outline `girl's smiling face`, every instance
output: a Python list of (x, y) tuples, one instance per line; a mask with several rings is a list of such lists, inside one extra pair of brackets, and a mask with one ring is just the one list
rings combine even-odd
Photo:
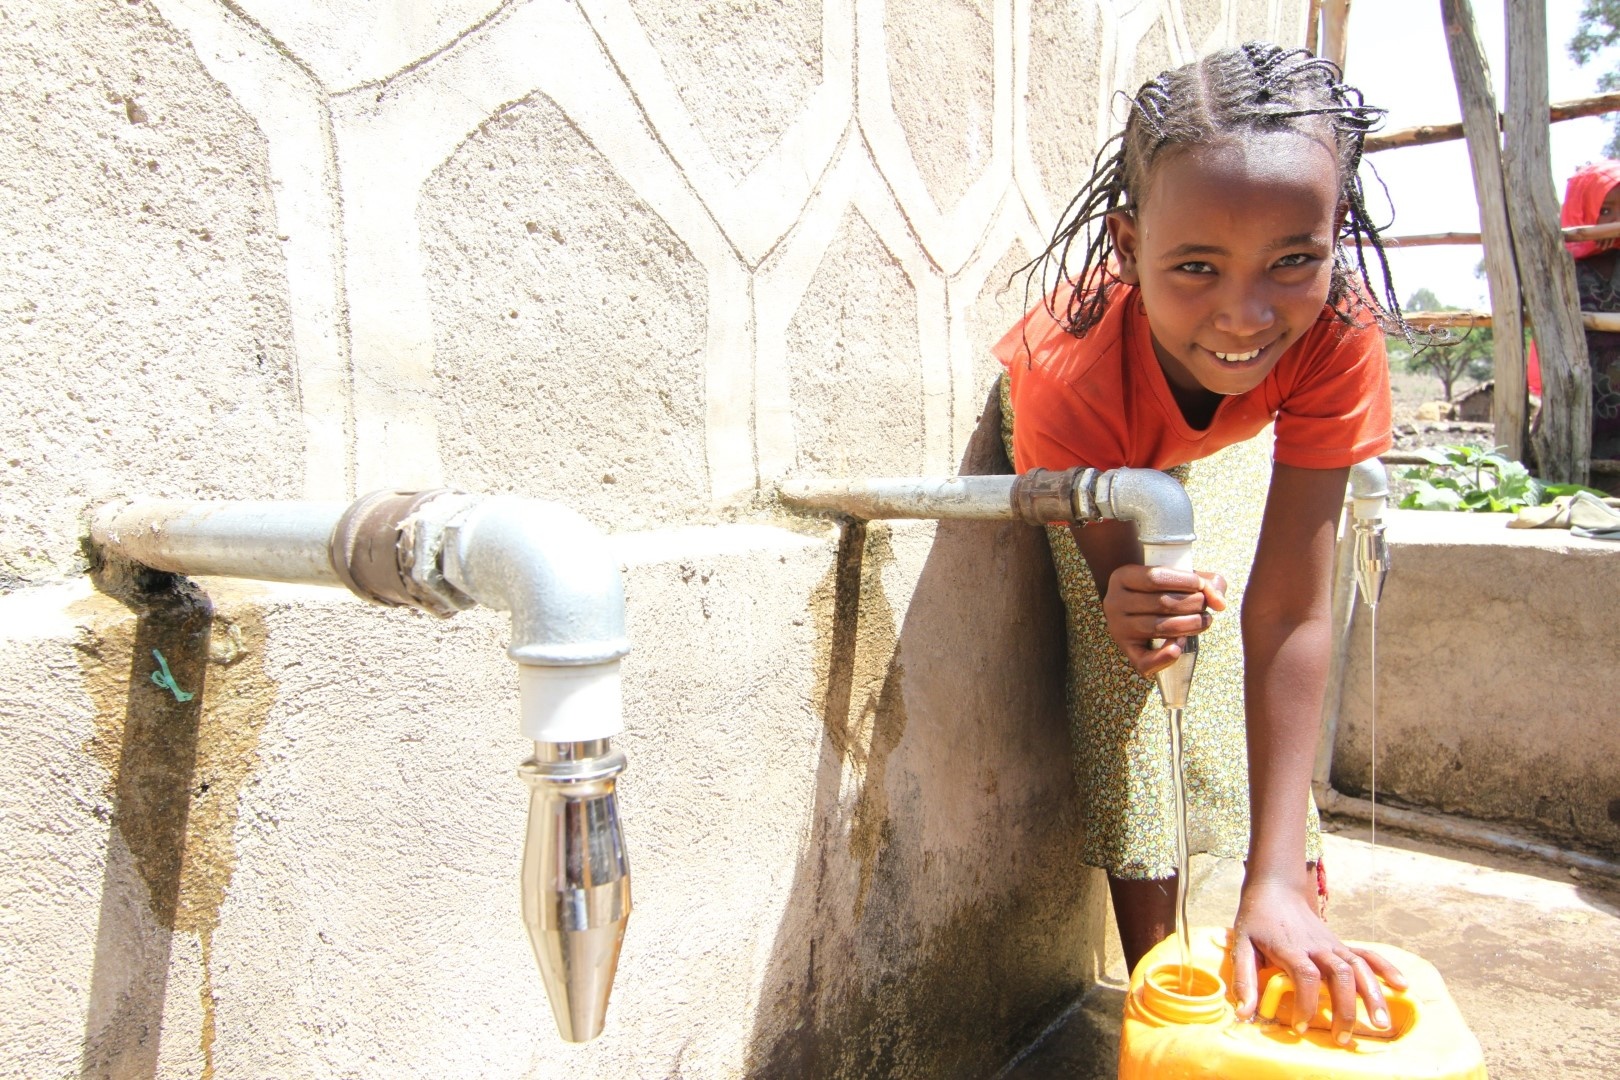
[(1290, 130), (1174, 150), (1154, 165), (1146, 191), (1135, 212), (1111, 214), (1108, 221), (1124, 282), (1139, 286), (1159, 363), (1180, 401), (1203, 394), (1236, 395), (1258, 387), (1283, 354), (1319, 318), (1330, 288), (1334, 239), (1341, 213), (1338, 163), (1329, 145)]

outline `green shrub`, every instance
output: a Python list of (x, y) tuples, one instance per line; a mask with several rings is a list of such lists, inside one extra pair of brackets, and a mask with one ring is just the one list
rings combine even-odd
[(1419, 451), (1429, 464), (1410, 467), (1402, 471), (1401, 477), (1415, 486), (1400, 500), (1399, 507), (1409, 509), (1478, 512), (1511, 512), (1522, 508), (1542, 505), (1559, 496), (1586, 490), (1602, 496), (1602, 492), (1576, 484), (1548, 484), (1534, 478), (1523, 464), (1503, 456), (1501, 446), (1490, 450), (1467, 446), (1444, 446)]

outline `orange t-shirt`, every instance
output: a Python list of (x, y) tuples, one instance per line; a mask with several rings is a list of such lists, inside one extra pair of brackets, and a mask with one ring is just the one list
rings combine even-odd
[(1011, 376), (1015, 470), (1067, 468), (1078, 465), (1106, 469), (1125, 466), (1166, 469), (1202, 458), (1255, 435), (1275, 419), (1274, 461), (1293, 466), (1324, 469), (1346, 467), (1388, 450), (1392, 444), (1390, 384), (1383, 334), (1375, 324), (1348, 327), (1327, 306), (1313, 326), (1287, 351), (1256, 389), (1222, 399), (1207, 429), (1197, 430), (1187, 424), (1154, 353), (1149, 325), (1135, 286), (1115, 285), (1104, 315), (1083, 339), (1072, 336), (1039, 304), (992, 348)]

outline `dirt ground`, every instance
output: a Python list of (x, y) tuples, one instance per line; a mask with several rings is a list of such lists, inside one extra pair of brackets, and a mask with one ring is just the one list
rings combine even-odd
[[(1440, 381), (1431, 375), (1406, 372), (1398, 368), (1391, 368), (1391, 384), (1396, 452), (1441, 445), (1470, 445), (1488, 447), (1492, 445), (1492, 424), (1457, 421), (1424, 421), (1416, 419), (1419, 409), (1426, 403), (1442, 401)], [(1458, 385), (1455, 393), (1459, 395), (1472, 388), (1473, 384)]]

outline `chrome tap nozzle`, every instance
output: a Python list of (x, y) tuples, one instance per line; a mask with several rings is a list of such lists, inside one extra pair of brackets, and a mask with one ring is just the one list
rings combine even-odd
[(615, 792), (616, 777), (626, 767), (624, 753), (612, 750), (608, 739), (574, 743), (536, 743), (536, 756), (520, 765), (519, 774), (532, 791), (522, 870), (523, 915), (561, 1037), (578, 1044), (601, 1034), (631, 905), (630, 880)]
[(1199, 637), (1189, 636), (1180, 640), (1182, 652), (1171, 665), (1155, 673), (1155, 678), (1162, 702), (1167, 709), (1183, 709), (1187, 705), (1197, 661)]
[(1389, 570), (1390, 559), (1389, 548), (1382, 521), (1377, 519), (1367, 520), (1357, 518), (1353, 523), (1354, 567), (1357, 591), (1363, 601), (1374, 608), (1379, 602)]

